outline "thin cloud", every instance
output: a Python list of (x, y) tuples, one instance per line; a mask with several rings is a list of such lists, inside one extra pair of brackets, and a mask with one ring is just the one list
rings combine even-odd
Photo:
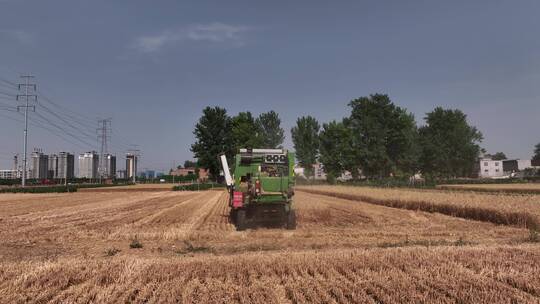
[(239, 46), (245, 45), (244, 44), (245, 33), (251, 29), (245, 26), (239, 26), (220, 23), (212, 23), (210, 24), (202, 24), (192, 25), (175, 30), (167, 30), (154, 35), (143, 36), (136, 38), (133, 47), (143, 53), (151, 53), (159, 51), (167, 46), (186, 41), (193, 41), (217, 43), (230, 43)]
[(23, 44), (32, 44), (34, 41), (34, 37), (32, 34), (22, 30), (4, 29), (0, 29), (0, 37), (6, 37), (9, 39), (11, 39)]

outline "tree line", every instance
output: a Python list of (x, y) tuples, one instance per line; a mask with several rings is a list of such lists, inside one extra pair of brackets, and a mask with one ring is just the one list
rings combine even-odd
[(418, 127), (413, 114), (393, 103), (386, 94), (374, 94), (352, 100), (348, 105), (351, 111), (348, 117), (320, 125), (315, 118), (308, 116), (299, 118), (292, 130), (292, 137), (300, 164), (305, 168), (311, 168), (317, 160), (321, 162), (327, 175), (330, 180), (337, 178), (345, 171), (350, 172), (354, 178), (364, 177), (369, 178), (384, 178), (394, 176), (410, 176), (419, 172), (434, 178), (445, 177), (468, 176), (473, 173), (474, 165), (481, 151), (482, 134), (477, 128), (469, 124), (466, 116), (462, 111), (438, 107), (426, 114), (424, 125)]
[(194, 131), (196, 142), (191, 145), (191, 150), (194, 154), (199, 166), (208, 169), (211, 178), (215, 180), (219, 175), (221, 167), (218, 160), (218, 155), (225, 153), (230, 161), (240, 148), (280, 148), (283, 143), (285, 137), (285, 133), (281, 126), (281, 120), (276, 112), (272, 111), (262, 113), (256, 117), (250, 112), (241, 112), (234, 116), (229, 116), (225, 108), (218, 107), (206, 107), (203, 111), (203, 113), (196, 125)]
[[(468, 122), (467, 115), (458, 109), (447, 109), (437, 107), (426, 114), (422, 125), (418, 125), (413, 114), (392, 102), (387, 94), (374, 94), (349, 101), (350, 112), (347, 117), (321, 124), (312, 116), (299, 117), (291, 131), (291, 135), (298, 163), (305, 169), (306, 176), (313, 176), (312, 166), (318, 162), (322, 163), (329, 180), (334, 180), (347, 170), (355, 180), (359, 178), (378, 179), (392, 177), (409, 177), (420, 171), (425, 177), (437, 179), (471, 176), (478, 172), (475, 166), (481, 153), (486, 152), (479, 146), (483, 138), (482, 133)], [(256, 117), (251, 112), (241, 112), (231, 118), (223, 107), (207, 107), (195, 127), (194, 133), (196, 140), (191, 149), (198, 161), (198, 165), (209, 169), (210, 176), (215, 179), (219, 175), (220, 167), (217, 156), (224, 152), (231, 160), (239, 148), (251, 147), (256, 148), (280, 148), (284, 139), (284, 131), (278, 114), (273, 111), (263, 113)], [(499, 152), (493, 155), (493, 159), (506, 159), (505, 153)], [(540, 144), (537, 144), (534, 159), (540, 160)]]

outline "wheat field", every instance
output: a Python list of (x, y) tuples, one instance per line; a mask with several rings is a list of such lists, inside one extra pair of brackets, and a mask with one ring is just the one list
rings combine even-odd
[[(540, 299), (540, 245), (531, 239), (531, 232), (523, 227), (471, 220), (439, 213), (395, 208), (318, 193), (310, 193), (301, 187), (294, 198), (298, 216), (298, 229), (293, 231), (263, 226), (238, 233), (228, 219), (227, 193), (222, 190), (194, 192), (148, 191), (105, 191), (56, 194), (0, 194), (0, 303), (321, 303), (473, 303), (500, 302), (537, 303)], [(340, 188), (322, 187), (320, 191), (340, 192)], [(513, 196), (500, 196), (499, 201), (512, 201)]]
[(525, 183), (521, 184), (517, 183), (515, 184), (474, 184), (452, 185), (439, 185), (438, 188), (448, 190), (476, 191), (483, 192), (496, 192), (515, 193), (536, 194), (540, 194), (540, 183)]
[(398, 208), (431, 212), (437, 212), (463, 218), (534, 229), (540, 229), (540, 195), (522, 194), (510, 194), (504, 195), (500, 193), (496, 194), (451, 191), (385, 188), (340, 186), (302, 186), (296, 190), (365, 202)]

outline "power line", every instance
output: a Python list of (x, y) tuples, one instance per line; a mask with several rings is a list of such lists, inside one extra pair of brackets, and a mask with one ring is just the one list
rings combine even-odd
[(11, 104), (0, 102), (0, 105), (6, 107), (6, 108), (10, 108), (11, 110), (11, 108), (16, 110), (17, 108), (17, 107)]
[(24, 123), (24, 121), (22, 120), (18, 120), (20, 119), (15, 118), (2, 114), (0, 114), (0, 116), (1, 116), (8, 119), (22, 123)]
[(71, 115), (75, 115), (78, 116), (77, 120), (81, 120), (82, 119), (87, 121), (87, 123), (91, 124), (95, 123), (95, 120), (87, 116), (74, 111), (66, 107), (55, 102), (50, 98), (46, 96), (40, 91), (38, 93), (42, 99), (59, 108), (65, 109), (63, 110), (71, 113)]
[(1, 82), (0, 81), (0, 86), (6, 89), (18, 90), (17, 89), (17, 87), (12, 87), (14, 86)]
[(65, 130), (67, 129), (63, 128), (54, 122), (53, 122), (46, 117), (40, 114), (41, 113), (36, 113), (36, 116), (43, 120), (50, 125), (56, 128), (67, 135), (80, 142), (88, 146), (92, 146), (92, 144), (90, 144), (74, 134), (67, 131)]
[(47, 112), (54, 116), (62, 121), (70, 127), (78, 131), (82, 134), (86, 136), (86, 137), (93, 138), (89, 133), (85, 133), (87, 132), (80, 129), (80, 128), (72, 124), (61, 116), (42, 104), (37, 105), (42, 108)]
[[(67, 107), (62, 105), (48, 97), (43, 94), (43, 88), (37, 91), (41, 99), (56, 107), (56, 112), (62, 115), (65, 119), (69, 121), (73, 124), (76, 124), (85, 129), (93, 129), (94, 121), (93, 119), (87, 116), (72, 110)], [(115, 138), (120, 146), (117, 147), (124, 146), (120, 148), (124, 150), (130, 148), (130, 143), (122, 137), (115, 133)], [(110, 142), (114, 145), (117, 143)], [(85, 132), (87, 136), (89, 134)]]
[(16, 101), (16, 98), (10, 98), (2, 96), (0, 96), (0, 99), (5, 100), (12, 101)]
[[(55, 116), (59, 118), (66, 123), (67, 123), (73, 128), (84, 134), (88, 138), (92, 137), (89, 132), (80, 130), (81, 127), (85, 129), (93, 129), (93, 126), (90, 126), (89, 120), (93, 123), (92, 119), (87, 116), (83, 115), (68, 108), (54, 101), (50, 98), (44, 95), (41, 89), (38, 93), (42, 100), (44, 100), (52, 105), (57, 107), (56, 111)], [(130, 147), (130, 143), (124, 140), (117, 134), (115, 134), (115, 137), (118, 141), (118, 145), (114, 142), (110, 143), (115, 146), (121, 150), (125, 150)], [(60, 118), (59, 115), (62, 115), (63, 118)], [(75, 125), (79, 125), (79, 127), (75, 127)], [(42, 103), (41, 106), (45, 107)]]
[(13, 87), (14, 88), (18, 88), (18, 85), (17, 84), (3, 78), (0, 78), (0, 82), (6, 83), (7, 84)]
[[(28, 133), (28, 125), (36, 126), (49, 132), (61, 138), (65, 141), (85, 149), (95, 145), (88, 142), (96, 138), (93, 136), (93, 128), (94, 120), (90, 117), (72, 110), (51, 99), (43, 94), (42, 89), (38, 91), (36, 85), (31, 83), (17, 84), (6, 79), (0, 77), (0, 89), (4, 89), (0, 94), (0, 99), (4, 100), (13, 101), (26, 98), (33, 98), (37, 106), (29, 105), (18, 108), (25, 108), (25, 132)], [(115, 132), (114, 137), (116, 138), (115, 142), (107, 142), (107, 147), (104, 151), (108, 150), (109, 145), (116, 151), (124, 151), (129, 150), (130, 144)], [(18, 90), (25, 89), (33, 89), (35, 95), (26, 94), (16, 95), (9, 93), (10, 89)], [(43, 110), (39, 113), (36, 113), (32, 121), (29, 121), (27, 111), (30, 107), (35, 113), (36, 106)], [(15, 112), (16, 107), (12, 107), (11, 105), (3, 104), (0, 109), (11, 112)], [(48, 106), (42, 102), (36, 103), (39, 95), (40, 101), (48, 102)], [(114, 134), (109, 130), (108, 140)], [(33, 76), (20, 76), (23, 78), (33, 78)], [(10, 117), (9, 119), (21, 122), (20, 120)], [(79, 143), (88, 146), (83, 147)], [(24, 143), (27, 145), (27, 138)]]
[[(87, 146), (83, 146), (80, 144), (71, 140), (60, 134), (56, 131), (42, 124), (38, 119), (33, 119), (35, 120), (29, 121), (29, 124), (35, 127), (45, 130), (58, 137), (62, 139), (66, 142), (74, 145), (78, 147), (83, 149), (87, 149), (88, 147)], [(24, 124), (24, 120), (17, 119), (6, 115), (0, 114), (0, 116), (4, 117), (13, 121), (20, 122), (18, 123)], [(23, 115), (22, 113), (18, 113), (18, 114)]]
[(3, 92), (0, 91), (0, 95), (1, 94), (11, 97), (16, 98), (17, 95), (16, 94), (12, 94)]
[[(34, 120), (28, 123), (32, 125), (47, 130), (55, 135), (56, 135), (64, 139), (66, 138), (62, 136), (55, 131), (44, 125), (45, 124), (51, 125), (51, 126), (56, 128), (71, 137), (84, 143), (87, 146), (83, 146), (76, 144), (84, 149), (88, 149), (88, 145), (93, 146), (85, 141), (83, 141), (75, 135), (66, 131), (58, 125), (39, 113), (36, 113), (36, 117), (34, 117)], [(11, 108), (4, 108), (3, 110), (14, 112), (18, 113), (15, 107)], [(9, 119), (14, 120), (18, 122), (24, 123), (24, 121), (18, 119), (3, 115), (5, 117)], [(73, 143), (71, 140), (67, 142)], [(18, 114), (24, 115), (20, 113)]]

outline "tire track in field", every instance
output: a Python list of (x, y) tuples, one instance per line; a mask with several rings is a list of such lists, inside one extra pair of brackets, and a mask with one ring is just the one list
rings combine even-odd
[(173, 205), (163, 208), (156, 212), (141, 219), (133, 224), (134, 227), (138, 227), (146, 225), (156, 224), (160, 224), (163, 218), (167, 218), (167, 214), (174, 213), (175, 209), (180, 209), (184, 208), (184, 206), (189, 204), (195, 201), (200, 201), (202, 194), (198, 193), (190, 196), (179, 197)]
[(197, 230), (213, 232), (218, 231), (233, 231), (234, 227), (229, 221), (228, 192), (222, 192), (218, 199), (215, 203), (210, 211), (206, 216), (202, 222), (197, 228)]
[[(167, 240), (182, 239), (190, 237), (198, 227), (200, 227), (204, 221), (204, 220), (218, 202), (220, 197), (223, 193), (212, 191), (206, 191), (200, 196), (198, 200), (192, 200), (191, 203), (195, 202), (199, 203), (194, 208), (190, 210), (189, 215), (181, 224), (174, 227), (171, 227), (164, 232), (162, 237)], [(190, 205), (187, 204), (183, 206)]]
[(165, 208), (159, 209), (153, 208), (151, 213), (147, 213), (144, 217), (135, 222), (117, 228), (114, 232), (110, 234), (109, 238), (132, 238), (134, 237), (148, 239), (163, 239), (167, 240), (183, 238), (186, 228), (190, 226), (193, 218), (197, 218), (201, 208), (208, 203), (210, 194), (206, 192), (191, 193), (179, 195), (172, 193), (172, 198), (168, 198), (174, 202), (171, 204), (167, 204)]
[(128, 222), (138, 218), (143, 217), (145, 213), (155, 209), (163, 200), (159, 194), (153, 194), (135, 198), (136, 197), (121, 198), (110, 200), (102, 200), (80, 206), (74, 206), (57, 208), (53, 208), (45, 212), (40, 210), (23, 215), (13, 216), (10, 220), (8, 224), (17, 226), (16, 234), (21, 235), (35, 235), (34, 231), (39, 231), (40, 236), (44, 233), (52, 233), (64, 238), (82, 231), (95, 230), (109, 230), (114, 227), (123, 225)]
[(359, 206), (341, 201), (330, 199), (326, 196), (316, 195), (303, 192), (297, 196), (296, 207), (297, 205), (297, 214), (299, 219), (300, 225), (315, 226), (319, 226), (322, 224), (325, 226), (351, 226), (369, 223), (373, 221), (371, 214), (367, 213)]

